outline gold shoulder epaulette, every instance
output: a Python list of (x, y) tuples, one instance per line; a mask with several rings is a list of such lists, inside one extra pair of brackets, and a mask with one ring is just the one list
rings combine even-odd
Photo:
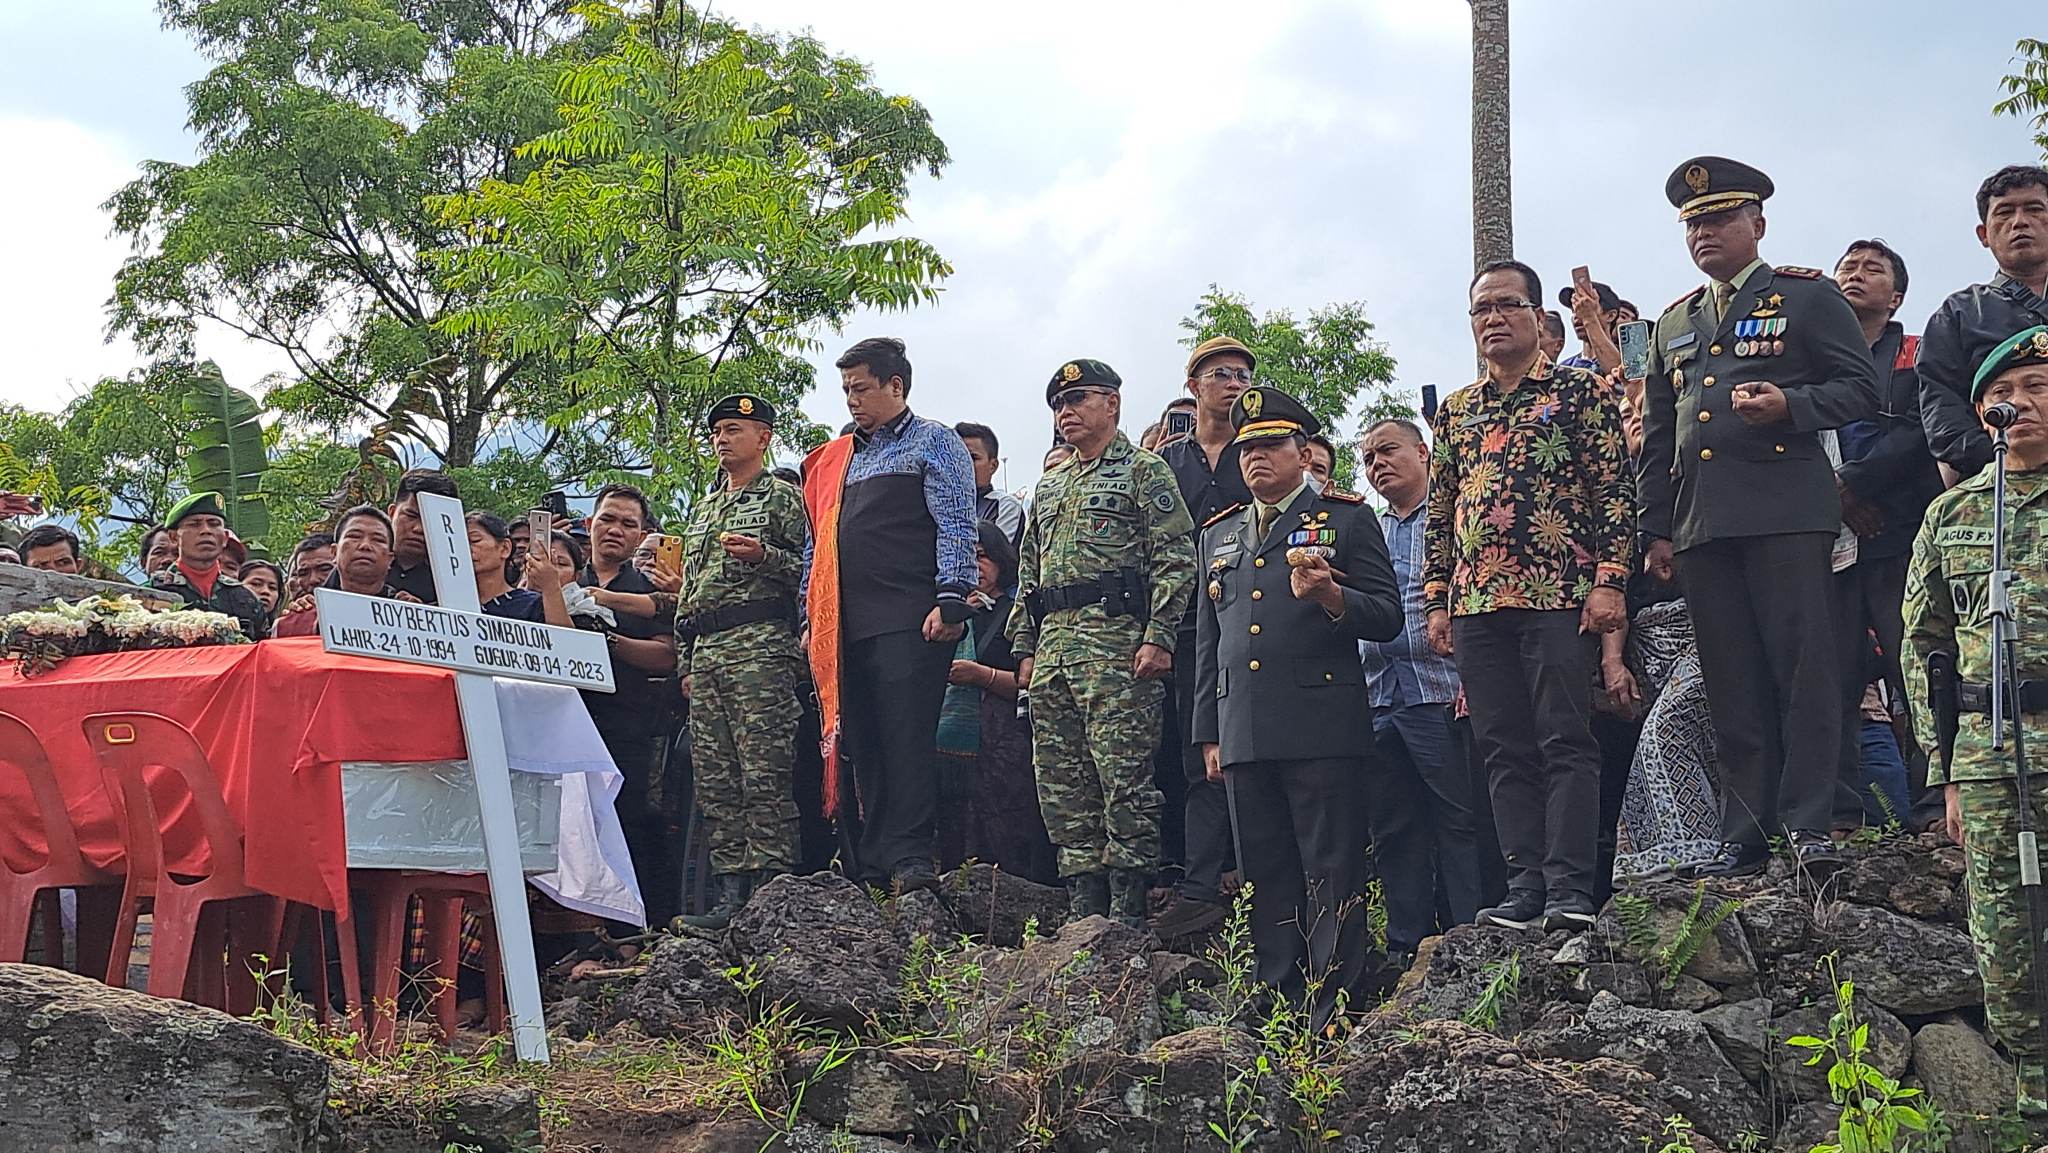
[(1360, 494), (1334, 488), (1326, 488), (1321, 494), (1323, 498), (1341, 503), (1352, 505), (1361, 505), (1365, 503), (1365, 498)]
[(1773, 271), (1776, 273), (1803, 279), (1822, 279), (1826, 274), (1820, 270), (1812, 268), (1797, 266), (1774, 266)]
[(1245, 507), (1241, 501), (1226, 507), (1204, 522), (1201, 527), (1205, 529), (1240, 511)]

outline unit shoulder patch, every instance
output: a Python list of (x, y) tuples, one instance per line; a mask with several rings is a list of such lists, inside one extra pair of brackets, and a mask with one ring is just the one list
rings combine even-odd
[(1326, 488), (1321, 494), (1322, 498), (1349, 505), (1361, 505), (1365, 503), (1365, 499), (1361, 494), (1333, 488)]

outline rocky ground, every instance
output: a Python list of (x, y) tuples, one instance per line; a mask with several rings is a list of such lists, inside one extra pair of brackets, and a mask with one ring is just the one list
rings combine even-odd
[[(50, 969), (0, 965), (0, 1147), (8, 1150), (525, 1151), (712, 1153), (913, 1150), (1424, 1151), (1610, 1153), (1807, 1150), (1834, 1137), (1842, 1109), (1830, 1098), (1829, 1071), (1859, 1025), (1871, 1081), (1925, 1092), (1900, 1104), (1937, 1110), (1942, 1146), (1962, 1153), (2030, 1147), (2010, 1106), (2011, 1072), (1982, 1035), (1981, 990), (1962, 923), (1961, 854), (1930, 840), (1891, 838), (1852, 847), (1850, 866), (1819, 892), (1777, 867), (1766, 877), (1704, 888), (1654, 884), (1620, 896), (1584, 934), (1463, 928), (1428, 943), (1389, 999), (1323, 1032), (1262, 1007), (1247, 985), (1247, 943), (1229, 931), (1184, 953), (1098, 917), (1058, 929), (1061, 894), (978, 866), (951, 874), (942, 891), (884, 900), (835, 875), (781, 879), (763, 889), (722, 938), (669, 937), (638, 961), (562, 987), (549, 1009), (557, 1064), (544, 1071), (514, 1066), (497, 1045), (453, 1056), (423, 1043), (369, 1063), (284, 1009), (250, 1021), (104, 988)], [(1852, 989), (1853, 1026), (1835, 1022), (1843, 983)], [(1819, 1050), (1789, 1042), (1834, 1034), (1840, 1044)]]

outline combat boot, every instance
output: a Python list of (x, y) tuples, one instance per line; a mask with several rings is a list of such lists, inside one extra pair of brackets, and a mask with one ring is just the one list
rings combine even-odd
[(1110, 877), (1110, 903), (1113, 917), (1120, 923), (1140, 931), (1148, 929), (1149, 895), (1147, 882), (1148, 874), (1142, 870), (1120, 868), (1112, 870)]
[(2028, 1118), (2048, 1115), (2048, 1066), (2040, 1061), (2023, 1059), (2018, 1062), (2017, 1081), (2017, 1111)]
[(1068, 897), (1067, 921), (1071, 922), (1095, 915), (1108, 915), (1110, 911), (1110, 897), (1107, 877), (1101, 873), (1087, 873), (1064, 878)]
[(750, 875), (743, 873), (720, 873), (713, 878), (714, 899), (711, 907), (703, 913), (679, 917), (682, 923), (695, 929), (724, 930), (746, 902)]

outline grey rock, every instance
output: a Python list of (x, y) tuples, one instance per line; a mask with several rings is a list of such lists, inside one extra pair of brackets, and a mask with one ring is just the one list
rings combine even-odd
[[(1293, 1148), (1278, 1110), (1285, 1096), (1276, 1085), (1259, 1082), (1254, 1071), (1259, 1049), (1253, 1039), (1235, 1028), (1205, 1027), (1173, 1035), (1133, 1056), (1080, 1062), (1056, 1072), (1046, 1091), (1046, 1105), (1064, 1116), (1064, 1127), (1054, 1142), (1060, 1153), (1123, 1153), (1130, 1150), (1174, 1150), (1233, 1153), (1233, 1147), (1209, 1130), (1210, 1123), (1237, 1130), (1240, 1150), (1276, 1153)], [(1236, 1097), (1230, 1095), (1233, 1078), (1240, 1081)]]
[(1763, 1076), (1769, 1043), (1772, 1003), (1767, 999), (1758, 998), (1737, 1003), (1718, 1005), (1696, 1014), (1708, 1034), (1741, 1075), (1751, 1083), (1759, 1083)]
[(896, 1012), (900, 1006), (900, 972), (905, 950), (901, 939), (864, 888), (835, 873), (821, 873), (806, 877), (782, 875), (756, 891), (730, 927), (729, 936), (734, 953), (754, 966), (760, 977), (760, 993), (771, 1003), (791, 1003), (808, 1017), (849, 1027)]
[(1851, 902), (1882, 907), (1915, 919), (1938, 920), (1944, 917), (1955, 887), (1955, 879), (1943, 876), (1934, 863), (1934, 850), (1916, 840), (1889, 839), (1851, 856), (1848, 865), (1838, 875), (1836, 882), (1838, 895)]
[(957, 947), (959, 943), (960, 929), (944, 898), (939, 893), (927, 890), (913, 890), (882, 903), (884, 923), (898, 936), (900, 942), (907, 948), (921, 938), (934, 947), (945, 949)]
[(1098, 915), (1065, 925), (1051, 940), (1038, 940), (1017, 951), (994, 951), (985, 964), (980, 1004), (960, 1023), (971, 1042), (991, 1044), (1005, 1051), (1035, 1048), (1034, 1062), (1050, 1065), (1082, 1048), (1129, 1054), (1152, 1044), (1162, 1036), (1161, 1015), (1151, 962), (1157, 943), (1149, 932), (1132, 929)]
[(1594, 944), (1590, 934), (1582, 933), (1570, 938), (1551, 958), (1552, 964), (1563, 967), (1584, 965), (1594, 961)]
[(1606, 1058), (1637, 1066), (1657, 1078), (1655, 1089), (1662, 1097), (1668, 1112), (1682, 1113), (1703, 1133), (1725, 1145), (1742, 1133), (1763, 1128), (1766, 1113), (1761, 1099), (1719, 1049), (1698, 1017), (1684, 1011), (1644, 1009), (1628, 1005), (1615, 995), (1604, 992), (1596, 996), (1578, 1020), (1558, 1027), (1550, 1016), (1520, 1039), (1529, 1055), (1577, 1061)]
[(307, 1153), (316, 1147), (329, 1089), (329, 1063), (322, 1055), (245, 1021), (187, 1003), (114, 988), (54, 968), (0, 963), (0, 1148), (48, 1153), (202, 1153)]
[(1585, 965), (1572, 974), (1571, 986), (1575, 1001), (1591, 1001), (1598, 993), (1607, 992), (1632, 1005), (1655, 1006), (1658, 993), (1639, 965), (1622, 962), (1594, 962)]
[(730, 965), (716, 946), (699, 937), (670, 937), (656, 944), (644, 972), (615, 997), (616, 1011), (603, 1015), (602, 1029), (622, 1020), (632, 1020), (650, 1037), (683, 1037), (698, 1034), (708, 1018), (745, 1008), (743, 1000), (727, 971)]
[(1931, 1015), (1982, 1003), (1983, 993), (1969, 937), (1957, 928), (1907, 918), (1886, 909), (1847, 904), (1834, 907), (1826, 929), (1833, 950), (1838, 953), (1837, 970), (1840, 976), (1855, 983), (1858, 995), (1901, 1015)]
[(791, 1062), (789, 1080), (806, 1086), (800, 1106), (805, 1114), (822, 1124), (858, 1134), (916, 1137), (934, 1141), (969, 1139), (975, 1148), (1011, 1148), (1020, 1138), (1022, 1125), (1034, 1102), (1033, 1083), (1023, 1075), (975, 1070), (966, 1051), (947, 1047), (907, 1047), (889, 1049), (859, 1049), (849, 1057), (817, 1049), (804, 1051)]
[(1485, 926), (1461, 926), (1423, 942), (1412, 966), (1401, 978), (1392, 999), (1374, 1014), (1397, 1023), (1423, 1019), (1466, 1019), (1487, 989), (1505, 972), (1511, 960), (1521, 976), (1514, 995), (1501, 1004), (1499, 1031), (1511, 1035), (1537, 1016), (1544, 1005), (1564, 997), (1570, 987), (1565, 972), (1549, 960), (1563, 944), (1548, 945), (1542, 933)]
[[(1642, 1153), (1643, 1139), (1660, 1135), (1669, 1109), (1657, 1078), (1621, 1062), (1598, 1057), (1578, 1065), (1524, 1056), (1511, 1042), (1454, 1021), (1434, 1020), (1399, 1026), (1378, 1026), (1349, 1043), (1335, 1073), (1342, 1088), (1327, 1113), (1330, 1127), (1344, 1135), (1332, 1144), (1346, 1153), (1455, 1150), (1461, 1153)], [(1719, 1153), (1722, 1146), (1702, 1133), (1693, 1139), (1696, 1153)]]
[[(1805, 1101), (1826, 1101), (1830, 1099), (1827, 1076), (1835, 1061), (1825, 1056), (1815, 1065), (1805, 1064), (1818, 1051), (1791, 1046), (1788, 1039), (1797, 1036), (1827, 1037), (1834, 1006), (1828, 1005), (1803, 1008), (1774, 1018), (1770, 1027), (1769, 1069), (1774, 1088), (1780, 1096)], [(1856, 1007), (1857, 1018), (1870, 1027), (1864, 1061), (1893, 1079), (1902, 1078), (1911, 1060), (1914, 1045), (1911, 1031), (1893, 1015), (1877, 1005), (1860, 1003)]]
[[(1683, 972), (1714, 985), (1729, 987), (1755, 978), (1759, 969), (1738, 914), (1719, 921), (1685, 966)], [(1634, 888), (1631, 894), (1651, 901), (1651, 918), (1658, 949), (1677, 939), (1697, 892), (1690, 886), (1671, 883), (1649, 883)], [(1601, 944), (1624, 959), (1639, 962), (1655, 962), (1630, 942), (1616, 902), (1612, 900), (1596, 921), (1592, 932)], [(1701, 900), (1703, 918), (1724, 900), (1720, 892), (1709, 889)]]
[(1785, 1118), (1776, 1132), (1774, 1148), (1789, 1153), (1806, 1153), (1817, 1145), (1834, 1142), (1838, 1137), (1837, 1126), (1839, 1110), (1830, 1105), (1809, 1102), (1793, 1106), (1786, 1111)]
[(1065, 914), (1066, 898), (1062, 889), (1029, 881), (988, 864), (976, 864), (962, 867), (945, 876), (943, 887), (960, 931), (977, 936), (988, 944), (1012, 948), (1021, 947), (1026, 926), (1034, 924), (1041, 935), (1051, 935), (1059, 926)]
[(1999, 1115), (2012, 1109), (2014, 1094), (2014, 1070), (1975, 1029), (1960, 1023), (1936, 1022), (1922, 1027), (1913, 1038), (1913, 1071), (1921, 1087), (1948, 1118), (1956, 1134), (1951, 1153), (1970, 1153), (1993, 1150)]
[(1753, 949), (1753, 955), (1775, 958), (1807, 949), (1813, 939), (1813, 903), (1810, 899), (1787, 892), (1773, 890), (1755, 894), (1746, 899), (1736, 915)]
[(1664, 1004), (1670, 1008), (1698, 1012), (1722, 1003), (1725, 998), (1719, 989), (1687, 974), (1681, 973), (1669, 989), (1664, 992)]

